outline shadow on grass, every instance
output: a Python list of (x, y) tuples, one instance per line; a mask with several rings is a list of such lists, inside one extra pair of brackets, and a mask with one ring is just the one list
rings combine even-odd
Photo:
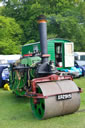
[(1, 100), (2, 98), (7, 101), (7, 100), (18, 103), (25, 103), (29, 102), (29, 98), (28, 98), (24, 96), (19, 96), (15, 95), (12, 91), (7, 91), (3, 90), (3, 94), (2, 92), (0, 96)]
[(14, 94), (12, 94), (13, 101), (14, 100), (16, 101), (14, 102), (21, 103), (25, 103), (29, 102), (29, 98), (22, 96), (17, 96)]

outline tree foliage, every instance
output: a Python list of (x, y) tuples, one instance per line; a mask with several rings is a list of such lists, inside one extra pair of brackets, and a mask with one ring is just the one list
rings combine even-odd
[[(23, 35), (22, 33), (20, 37), (12, 36), (11, 35), (11, 39), (13, 42), (21, 42), (18, 44), (24, 44), (28, 42), (29, 43), (35, 41), (39, 41), (38, 25), (37, 21), (37, 17), (42, 14), (46, 15), (48, 22), (48, 38), (52, 38), (57, 37), (65, 38), (71, 40), (75, 43), (75, 49), (79, 51), (85, 51), (84, 43), (85, 39), (84, 34), (85, 36), (85, 2), (82, 2), (82, 0), (3, 0), (5, 5), (4, 7), (0, 9), (0, 15), (2, 15), (6, 17), (9, 17), (14, 18), (16, 23), (20, 25), (21, 29), (18, 30), (23, 30)], [(4, 36), (3, 32), (1, 35), (3, 34), (3, 38), (6, 34)], [(13, 29), (9, 31), (13, 31)], [(15, 46), (15, 48), (17, 48), (16, 45)], [(20, 35), (19, 32), (18, 34)], [(13, 43), (15, 44), (17, 43)], [(17, 51), (16, 49), (15, 51)]]
[(22, 34), (23, 33), (20, 27), (15, 21), (13, 18), (3, 17), (5, 16), (0, 16), (0, 54), (9, 54), (18, 53), (20, 51), (20, 47)]

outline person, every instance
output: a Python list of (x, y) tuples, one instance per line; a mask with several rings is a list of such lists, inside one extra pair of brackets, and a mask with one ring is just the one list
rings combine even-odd
[(6, 66), (0, 66), (0, 87), (4, 87), (2, 86), (6, 83), (5, 82), (2, 78), (2, 73), (5, 68), (9, 68)]

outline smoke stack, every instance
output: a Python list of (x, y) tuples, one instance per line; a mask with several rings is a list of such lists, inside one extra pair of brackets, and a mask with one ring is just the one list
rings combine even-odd
[(42, 63), (43, 63), (48, 61), (48, 57), (47, 53), (48, 55), (47, 44), (47, 23), (46, 19), (44, 15), (40, 15), (38, 18), (39, 27), (40, 39), (41, 52), (42, 58)]

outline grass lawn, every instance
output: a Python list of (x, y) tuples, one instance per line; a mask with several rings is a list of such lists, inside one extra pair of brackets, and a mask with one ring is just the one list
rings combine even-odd
[(11, 91), (7, 91), (2, 89), (0, 89), (0, 128), (85, 128), (85, 97), (85, 77), (81, 77), (83, 78), (76, 79), (74, 80), (77, 85), (82, 88), (84, 92), (80, 94), (81, 96), (81, 105), (79, 110), (83, 110), (81, 111), (79, 111), (73, 114), (57, 117), (52, 118), (45, 120), (40, 120), (36, 119), (32, 113), (31, 107), (30, 106), (29, 99), (25, 98), (20, 98), (15, 96)]

